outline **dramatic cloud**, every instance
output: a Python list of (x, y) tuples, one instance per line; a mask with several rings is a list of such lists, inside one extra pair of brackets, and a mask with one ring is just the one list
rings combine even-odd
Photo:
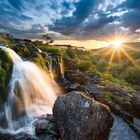
[(140, 31), (140, 0), (81, 0), (42, 0), (44, 1), (36, 0), (0, 0), (0, 32), (6, 32), (20, 37), (39, 38), (43, 35), (42, 34), (48, 33), (56, 39), (99, 39), (101, 40), (105, 38), (103, 37), (116, 32), (116, 31), (125, 33), (129, 34), (133, 37), (137, 38), (140, 34), (139, 29)]

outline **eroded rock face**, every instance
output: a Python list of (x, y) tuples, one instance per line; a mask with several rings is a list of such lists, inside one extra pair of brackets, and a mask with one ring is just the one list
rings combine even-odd
[(108, 107), (102, 104), (101, 104), (93, 99), (85, 96), (82, 92), (73, 91), (57, 99), (54, 105), (53, 111), (54, 115), (54, 120), (57, 126), (61, 136), (62, 140), (107, 140), (110, 129), (112, 126), (113, 122), (113, 118)]
[(66, 79), (72, 82), (80, 84), (86, 84), (87, 80), (87, 79), (83, 73), (79, 71), (78, 72), (76, 71), (69, 71), (71, 70), (67, 71), (66, 70), (65, 75)]
[(131, 100), (132, 105), (139, 113), (140, 111), (140, 93), (136, 93), (138, 94), (135, 94)]

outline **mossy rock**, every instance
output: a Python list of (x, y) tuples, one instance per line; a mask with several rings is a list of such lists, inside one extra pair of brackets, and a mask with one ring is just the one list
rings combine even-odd
[(112, 92), (108, 91), (106, 91), (104, 95), (105, 102), (106, 100), (107, 102), (111, 101), (112, 97)]
[(11, 59), (9, 54), (7, 54), (9, 53), (1, 49), (0, 50), (0, 104), (4, 102), (6, 100), (7, 94), (7, 90), (9, 81), (12, 71), (13, 63)]

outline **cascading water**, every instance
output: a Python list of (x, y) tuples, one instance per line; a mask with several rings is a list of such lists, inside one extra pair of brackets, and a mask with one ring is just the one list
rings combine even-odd
[[(50, 61), (49, 64), (49, 69), (50, 75), (52, 80), (54, 80), (53, 67), (53, 57), (51, 53), (49, 56)], [(63, 79), (65, 79), (64, 72), (64, 68), (63, 61), (62, 57), (60, 57), (60, 61), (59, 64), (61, 77)]]
[(22, 59), (12, 50), (8, 48), (4, 47), (2, 47), (3, 49), (9, 53), (12, 59), (14, 64), (10, 82), (9, 85), (9, 89), (8, 98), (4, 106), (4, 112), (6, 119), (7, 127), (3, 129), (7, 129), (12, 132), (16, 132), (18, 130), (22, 127), (24, 127), (28, 125), (31, 125), (36, 117), (41, 115), (46, 114), (52, 113), (52, 108), (55, 101), (57, 97), (55, 90), (58, 92), (57, 86), (54, 86), (54, 83), (52, 83), (49, 77), (44, 71), (37, 67), (34, 63), (26, 61), (22, 61)]
[(53, 69), (53, 59), (51, 55), (49, 55), (50, 60), (49, 65), (49, 69), (50, 75), (52, 80), (54, 80)]
[(65, 79), (64, 72), (64, 66), (62, 56), (61, 58), (61, 62), (59, 63), (60, 67), (61, 77), (63, 79)]

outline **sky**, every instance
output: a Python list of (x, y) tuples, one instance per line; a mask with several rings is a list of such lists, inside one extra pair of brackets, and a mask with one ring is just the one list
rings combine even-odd
[(81, 41), (81, 43), (86, 44), (87, 40), (100, 45), (105, 41), (117, 36), (127, 38), (132, 41), (140, 41), (140, 0), (0, 0), (0, 32), (4, 32), (9, 33), (22, 38), (40, 39), (43, 34), (49, 34), (58, 43), (63, 43), (77, 42)]

